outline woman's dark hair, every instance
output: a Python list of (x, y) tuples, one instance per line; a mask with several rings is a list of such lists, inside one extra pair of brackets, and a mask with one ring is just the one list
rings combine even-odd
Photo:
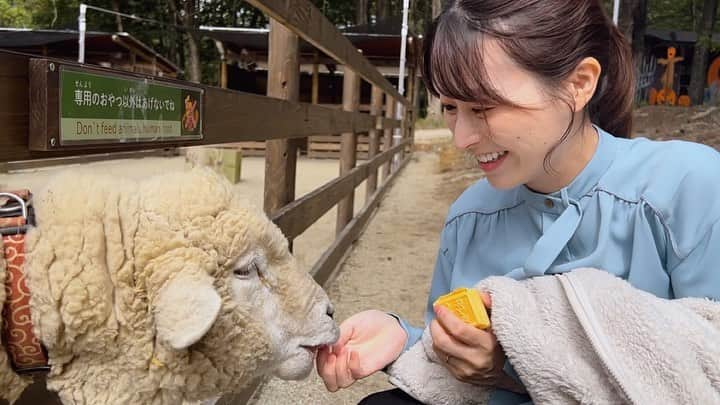
[[(483, 62), (483, 38), (492, 37), (517, 65), (537, 76), (550, 92), (556, 92), (583, 59), (590, 56), (597, 59), (602, 68), (597, 90), (585, 110), (591, 121), (618, 137), (629, 137), (632, 126), (632, 110), (634, 94), (634, 70), (630, 48), (626, 40), (605, 13), (601, 0), (448, 0), (442, 12), (429, 28), (425, 38), (422, 65), (423, 76), (428, 90), (435, 96), (443, 95), (464, 101), (497, 104), (514, 105), (495, 92), (488, 79)], [(569, 136), (573, 126), (572, 119), (560, 143)], [(575, 113), (570, 97), (563, 99)]]

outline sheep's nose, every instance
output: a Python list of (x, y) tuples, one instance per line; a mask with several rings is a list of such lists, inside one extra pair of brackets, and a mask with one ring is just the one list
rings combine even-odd
[(331, 318), (333, 318), (334, 312), (334, 308), (332, 306), (328, 306), (326, 312), (327, 315)]

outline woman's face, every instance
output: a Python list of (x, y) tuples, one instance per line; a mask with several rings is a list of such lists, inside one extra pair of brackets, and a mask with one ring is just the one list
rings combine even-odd
[(544, 166), (545, 157), (560, 140), (570, 123), (571, 113), (569, 106), (544, 90), (539, 80), (531, 74), (517, 66), (491, 38), (484, 43), (484, 58), (486, 71), (496, 92), (518, 106), (496, 105), (481, 105), (440, 96), (444, 111), (444, 118), (454, 137), (455, 145), (474, 155), (492, 186), (503, 190), (525, 184), (536, 191), (551, 192), (563, 187), (562, 170), (568, 170), (568, 164), (579, 159), (572, 156), (572, 136), (554, 150), (550, 163), (557, 174), (548, 174)]

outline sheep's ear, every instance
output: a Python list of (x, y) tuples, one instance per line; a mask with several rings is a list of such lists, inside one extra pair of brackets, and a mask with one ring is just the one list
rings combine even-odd
[(212, 279), (208, 276), (189, 275), (179, 274), (160, 290), (155, 301), (154, 314), (157, 336), (159, 340), (168, 344), (175, 349), (184, 349), (199, 341), (211, 327), (217, 318), (220, 312), (222, 300), (212, 284)]

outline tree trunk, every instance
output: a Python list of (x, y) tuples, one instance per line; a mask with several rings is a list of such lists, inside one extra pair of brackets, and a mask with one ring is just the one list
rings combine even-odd
[(389, 17), (390, 11), (389, 13), (390, 1), (388, 0), (376, 0), (376, 11), (377, 21), (381, 21)]
[(634, 13), (634, 20), (632, 44), (632, 49), (635, 62), (641, 61), (644, 56), (645, 46), (645, 37), (647, 25), (647, 13), (648, 7), (647, 0), (639, 0)]
[(689, 92), (693, 105), (699, 105), (703, 103), (704, 94), (709, 53), (709, 48), (711, 44), (712, 32), (718, 6), (718, 0), (704, 0), (701, 11), (698, 4), (698, 12), (696, 20), (696, 31), (698, 40), (695, 45)]
[[(439, 98), (432, 96), (428, 91), (428, 109), (427, 116), (430, 120), (437, 121), (441, 119), (442, 115), (442, 111), (441, 104)], [(432, 0), (432, 18), (434, 19), (441, 13), (442, 9), (442, 5), (441, 0)]]
[(623, 34), (630, 43), (633, 39), (634, 15), (634, 11), (638, 5), (638, 0), (622, 0), (620, 6), (618, 21), (618, 27)]
[[(115, 16), (116, 20), (117, 32), (124, 32), (122, 23), (122, 19), (120, 15)], [(120, 12), (119, 0), (112, 0), (112, 5), (111, 3), (112, 9), (116, 12)]]
[[(183, 49), (182, 40), (183, 34), (173, 29), (171, 36), (168, 40), (169, 44), (169, 51), (176, 66), (180, 67), (184, 65), (182, 49)], [(182, 21), (178, 12), (178, 7), (175, 0), (167, 0), (168, 7), (171, 13), (170, 20), (172, 24), (182, 24)]]
[(188, 30), (186, 33), (188, 41), (188, 54), (189, 60), (186, 60), (186, 78), (190, 81), (199, 83), (201, 80), (200, 57), (199, 50), (199, 43), (195, 29), (196, 4), (194, 0), (183, 0), (183, 24)]
[(355, 23), (357, 25), (363, 25), (368, 24), (368, 0), (357, 0), (357, 5)]

